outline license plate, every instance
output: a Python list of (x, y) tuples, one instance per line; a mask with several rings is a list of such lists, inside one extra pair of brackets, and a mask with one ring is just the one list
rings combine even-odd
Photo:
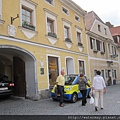
[(4, 88), (0, 88), (0, 90), (7, 90), (9, 88), (5, 87)]

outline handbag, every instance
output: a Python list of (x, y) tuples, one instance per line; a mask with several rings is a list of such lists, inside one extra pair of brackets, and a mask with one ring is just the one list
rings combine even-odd
[(94, 99), (91, 95), (90, 102), (90, 104), (94, 104)]

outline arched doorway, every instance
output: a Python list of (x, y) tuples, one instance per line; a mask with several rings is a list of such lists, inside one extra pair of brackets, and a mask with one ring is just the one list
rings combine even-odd
[(15, 93), (15, 95), (19, 96), (23, 96), (27, 98), (34, 99), (39, 99), (38, 96), (38, 83), (37, 79), (36, 64), (36, 60), (34, 56), (28, 51), (19, 47), (14, 46), (0, 45), (0, 62), (3, 63), (5, 70), (3, 70), (5, 74), (9, 74), (9, 75), (13, 80), (15, 83), (15, 90), (19, 89)]

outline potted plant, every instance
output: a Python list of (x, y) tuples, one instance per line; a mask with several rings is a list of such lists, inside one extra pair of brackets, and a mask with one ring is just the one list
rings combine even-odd
[(22, 24), (22, 27), (32, 30), (36, 31), (35, 30), (35, 26), (31, 25), (33, 24), (28, 24), (25, 20)]
[(82, 43), (78, 43), (78, 46), (82, 46), (83, 48), (83, 44)]
[(68, 42), (72, 43), (71, 39), (69, 38), (65, 38), (65, 41)]
[(57, 37), (56, 33), (48, 32), (48, 34), (49, 36), (57, 38)]

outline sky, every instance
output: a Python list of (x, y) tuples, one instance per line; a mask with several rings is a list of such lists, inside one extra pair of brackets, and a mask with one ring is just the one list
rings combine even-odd
[(88, 12), (93, 11), (99, 16), (104, 23), (109, 22), (113, 25), (116, 26), (120, 26), (120, 3), (119, 5), (120, 1), (120, 0), (72, 0), (77, 4), (84, 10)]

